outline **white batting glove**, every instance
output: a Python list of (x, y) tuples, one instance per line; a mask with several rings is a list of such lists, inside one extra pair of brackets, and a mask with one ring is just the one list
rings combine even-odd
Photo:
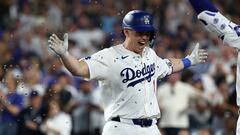
[(52, 34), (49, 38), (48, 42), (49, 46), (56, 54), (60, 56), (62, 55), (66, 55), (68, 52), (68, 35), (66, 32), (64, 35), (64, 41), (60, 40), (55, 34)]
[(207, 58), (208, 58), (208, 54), (206, 50), (204, 49), (200, 49), (199, 47), (199, 43), (197, 43), (191, 54), (185, 57), (187, 58), (191, 61), (191, 65), (195, 65), (197, 64), (206, 62)]

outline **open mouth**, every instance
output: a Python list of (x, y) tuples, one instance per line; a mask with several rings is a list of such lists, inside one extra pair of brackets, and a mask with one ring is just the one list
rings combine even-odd
[(147, 42), (141, 41), (143, 42), (139, 42), (137, 43), (141, 46), (143, 46), (147, 44)]

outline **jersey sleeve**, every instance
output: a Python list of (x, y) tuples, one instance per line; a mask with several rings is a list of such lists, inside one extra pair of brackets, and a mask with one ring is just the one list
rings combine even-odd
[(158, 57), (156, 61), (156, 74), (159, 78), (163, 78), (168, 75), (170, 75), (173, 71), (173, 67), (171, 61), (168, 59), (163, 59), (159, 57)]
[(103, 50), (102, 50), (92, 55), (93, 56), (86, 57), (83, 59), (87, 64), (89, 69), (90, 77), (89, 79), (95, 79), (102, 80), (106, 78), (107, 75), (108, 77), (109, 65), (110, 67), (109, 58), (110, 54), (109, 53), (109, 49), (105, 49)]
[(158, 55), (154, 52), (151, 53), (153, 53), (153, 57), (155, 57), (155, 62), (156, 66), (155, 67), (156, 71), (155, 71), (158, 78), (161, 78), (159, 79), (163, 78), (168, 75), (172, 74), (173, 70), (173, 67), (171, 61), (168, 59), (163, 59), (157, 56)]
[(156, 77), (161, 79), (162, 78), (163, 78), (168, 75), (170, 75), (173, 71), (173, 67), (171, 61), (168, 59), (163, 59), (156, 54), (154, 50), (149, 48), (148, 53), (149, 56), (154, 60), (155, 66), (155, 75)]

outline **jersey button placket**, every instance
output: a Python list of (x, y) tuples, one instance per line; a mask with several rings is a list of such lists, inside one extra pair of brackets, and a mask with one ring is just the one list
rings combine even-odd
[[(142, 84), (143, 90), (145, 94), (143, 95), (145, 95), (144, 100), (144, 104), (145, 116), (148, 116), (149, 114), (149, 107), (148, 103), (149, 99), (148, 100), (149, 94), (149, 93), (147, 89), (147, 83), (148, 85), (147, 80), (144, 75), (144, 81), (142, 81)], [(143, 70), (144, 67), (144, 60), (145, 62), (144, 55), (143, 57), (139, 57), (140, 60), (141, 58), (141, 60), (140, 64)]]

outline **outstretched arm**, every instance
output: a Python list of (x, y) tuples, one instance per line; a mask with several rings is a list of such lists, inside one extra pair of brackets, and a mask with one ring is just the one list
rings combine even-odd
[(182, 59), (168, 59), (171, 61), (173, 68), (173, 73), (176, 72), (180, 71), (191, 66), (202, 63), (206, 62), (207, 58), (208, 58), (208, 54), (206, 50), (202, 49), (199, 48), (199, 43), (197, 43), (194, 49), (191, 54)]
[(210, 0), (189, 0), (193, 8), (196, 12), (198, 14), (198, 18), (204, 25), (207, 30), (216, 35), (223, 40), (223, 42), (231, 47), (233, 47), (239, 49), (240, 49), (240, 26), (239, 26), (232, 22), (220, 13)]
[(218, 10), (213, 4), (210, 0), (189, 0), (189, 1), (191, 4), (196, 13), (199, 14), (204, 11), (218, 12)]
[(193, 8), (196, 12), (198, 15), (198, 19), (204, 24), (206, 29), (219, 37), (223, 40), (223, 42), (230, 46), (238, 49), (237, 68), (237, 73), (236, 78), (237, 78), (236, 82), (237, 100), (237, 104), (239, 107), (240, 103), (240, 98), (239, 94), (240, 88), (240, 55), (239, 51), (240, 47), (240, 26), (232, 22), (221, 14), (213, 4), (210, 0), (189, 0)]
[(69, 55), (68, 48), (68, 35), (66, 32), (64, 35), (64, 41), (61, 40), (54, 34), (51, 35), (48, 41), (49, 45), (50, 48), (60, 57), (62, 62), (64, 65), (73, 75), (82, 77), (87, 78), (89, 78), (89, 72), (88, 65), (82, 60), (78, 60), (70, 54)]

